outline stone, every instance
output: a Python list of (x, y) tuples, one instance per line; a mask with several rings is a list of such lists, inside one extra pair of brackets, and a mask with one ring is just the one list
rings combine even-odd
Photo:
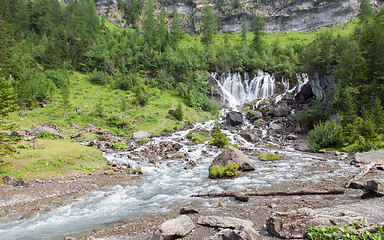
[(192, 208), (184, 208), (184, 207), (180, 210), (180, 214), (191, 214), (195, 213), (198, 214), (198, 211)]
[(40, 133), (45, 132), (49, 133), (50, 134), (54, 137), (59, 137), (60, 139), (64, 139), (65, 137), (57, 132), (57, 130), (53, 128), (45, 126), (41, 127), (37, 127), (30, 131), (29, 134), (29, 135), (38, 137)]
[(338, 211), (331, 213), (324, 211), (319, 210), (315, 210), (308, 208), (303, 208), (287, 212), (277, 212), (273, 213), (271, 217), (267, 218), (266, 224), (267, 231), (276, 237), (281, 238), (304, 238), (306, 234), (308, 227), (321, 225), (328, 226), (338, 225), (339, 226), (345, 226), (352, 222), (365, 221), (364, 217), (356, 213), (348, 211)]
[(249, 201), (249, 196), (243, 193), (238, 193), (240, 194), (235, 194), (235, 199), (242, 202), (246, 202)]
[(168, 113), (169, 115), (173, 115), (175, 113), (175, 109), (173, 108), (169, 110)]
[(191, 218), (185, 215), (183, 215), (177, 218), (165, 221), (153, 234), (150, 240), (169, 240), (186, 236), (189, 233), (196, 227)]
[(92, 132), (91, 131), (97, 128), (95, 126), (91, 124), (87, 124), (87, 125), (83, 127), (83, 131), (84, 130), (88, 132)]
[(376, 179), (368, 181), (364, 187), (364, 189), (367, 193), (384, 194), (384, 179)]
[(363, 183), (355, 181), (354, 181), (350, 184), (349, 188), (356, 189), (364, 189), (365, 185)]
[(222, 150), (222, 152), (211, 162), (211, 166), (219, 165), (224, 167), (229, 165), (232, 162), (236, 163), (239, 167), (240, 170), (245, 171), (251, 171), (255, 170), (255, 168), (253, 162), (245, 155), (239, 150), (231, 146), (229, 146)]
[(280, 124), (272, 123), (271, 123), (269, 127), (271, 128), (269, 129), (276, 131), (281, 129), (282, 128)]
[(78, 129), (81, 127), (77, 124), (72, 123), (71, 122), (70, 127), (74, 129)]
[(4, 184), (18, 187), (28, 187), (29, 185), (29, 183), (20, 178), (16, 178), (7, 176), (3, 177), (2, 179), (4, 183)]
[(77, 240), (75, 238), (69, 237), (65, 237), (64, 240)]
[(31, 219), (37, 216), (38, 216), (38, 212), (34, 211), (30, 212), (29, 212), (23, 215), (20, 219), (20, 220), (24, 220)]
[(219, 228), (226, 228), (237, 229), (243, 227), (251, 227), (253, 226), (253, 222), (249, 220), (245, 220), (237, 218), (232, 217), (220, 216), (200, 216), (197, 221), (197, 224), (205, 226), (207, 226)]
[(274, 106), (273, 110), (273, 114), (278, 117), (281, 117), (289, 115), (290, 111), (290, 110), (286, 102), (284, 101), (280, 101)]
[(257, 138), (255, 134), (248, 132), (244, 132), (240, 133), (240, 136), (244, 138), (247, 141), (252, 143), (256, 141)]
[(226, 116), (226, 123), (231, 126), (235, 126), (240, 125), (243, 123), (243, 117), (241, 112), (231, 111)]
[(84, 135), (82, 131), (81, 131), (79, 132), (78, 132), (74, 134), (73, 134), (69, 137), (72, 139), (83, 137)]
[(224, 229), (214, 235), (210, 240), (255, 240), (262, 239), (262, 238), (258, 232), (251, 227), (247, 226), (248, 227), (242, 227), (234, 229)]
[(294, 140), (298, 139), (298, 136), (294, 134), (290, 134), (287, 136), (287, 140)]
[(305, 84), (296, 95), (295, 98), (296, 101), (300, 103), (304, 103), (305, 102), (309, 99), (315, 96), (312, 91), (312, 89), (310, 85), (309, 84)]
[(138, 131), (140, 132), (135, 132), (133, 133), (133, 137), (134, 139), (138, 139), (149, 138), (150, 135), (149, 134), (147, 131)]

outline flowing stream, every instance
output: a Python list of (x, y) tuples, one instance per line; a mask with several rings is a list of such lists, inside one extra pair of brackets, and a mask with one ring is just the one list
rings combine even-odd
[[(14, 220), (10, 222), (0, 222), (0, 239), (27, 239), (31, 240), (38, 239), (60, 239), (64, 237), (84, 233), (118, 220), (126, 220), (162, 212), (167, 212), (176, 207), (191, 206), (214, 209), (216, 205), (205, 199), (188, 197), (192, 194), (200, 192), (218, 192), (230, 190), (242, 191), (246, 188), (250, 190), (292, 182), (322, 181), (322, 179), (345, 175), (343, 168), (346, 164), (342, 162), (331, 162), (336, 166), (333, 171), (325, 173), (313, 167), (324, 164), (324, 160), (305, 153), (296, 151), (288, 147), (282, 147), (279, 153), (289, 157), (281, 161), (269, 162), (258, 161), (257, 157), (249, 156), (255, 165), (256, 171), (250, 172), (244, 176), (231, 180), (214, 180), (208, 178), (208, 170), (211, 160), (220, 153), (219, 149), (206, 143), (202, 144), (191, 145), (186, 137), (190, 130), (175, 132), (169, 137), (162, 137), (154, 138), (145, 145), (131, 152), (104, 154), (109, 159), (114, 159), (120, 162), (128, 162), (132, 167), (140, 166), (144, 174), (143, 177), (120, 185), (90, 192), (81, 198), (73, 199), (63, 206), (30, 219), (20, 220)], [(188, 155), (188, 160), (195, 161), (196, 167), (187, 166), (185, 159), (163, 160), (153, 163), (148, 160), (134, 161), (134, 155), (139, 153), (142, 149), (168, 141), (180, 143), (183, 147), (178, 152)], [(271, 150), (258, 148), (247, 142), (235, 132), (224, 131), (232, 143), (248, 149), (258, 150), (266, 152)], [(206, 121), (208, 122), (195, 124), (194, 129), (200, 129), (211, 130), (215, 121)], [(105, 197), (106, 193), (110, 197)]]

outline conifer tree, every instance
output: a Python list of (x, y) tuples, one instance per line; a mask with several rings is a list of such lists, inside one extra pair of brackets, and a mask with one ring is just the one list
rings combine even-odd
[(216, 20), (211, 8), (208, 4), (204, 9), (203, 11), (202, 22), (202, 30), (203, 36), (201, 39), (202, 43), (205, 45), (206, 49), (206, 55), (208, 55), (208, 48), (213, 41), (214, 34), (214, 30), (216, 26)]
[(0, 0), (0, 77), (6, 75), (6, 70), (8, 67), (8, 61), (10, 54), (10, 50), (12, 42), (12, 38), (10, 32), (10, 27), (11, 27), (8, 21), (9, 21), (9, 12), (7, 4), (5, 0)]
[(172, 46), (174, 46), (182, 37), (182, 35), (179, 24), (179, 16), (178, 11), (176, 7), (174, 7), (173, 10), (172, 16), (171, 33), (170, 41)]
[(143, 25), (144, 34), (144, 38), (145, 42), (149, 45), (150, 48), (155, 48), (155, 47), (157, 40), (156, 22), (153, 4), (152, 1), (153, 0), (149, 0), (147, 7), (145, 11), (145, 19)]
[(252, 31), (254, 34), (252, 45), (257, 51), (260, 51), (262, 48), (262, 41), (263, 31), (265, 27), (266, 22), (265, 21), (260, 15), (256, 15), (252, 21), (251, 23), (251, 27)]
[(168, 28), (167, 23), (165, 19), (165, 13), (163, 8), (162, 10), (158, 16), (158, 25), (159, 43), (159, 49), (160, 53), (163, 52), (168, 42), (169, 36), (168, 32)]

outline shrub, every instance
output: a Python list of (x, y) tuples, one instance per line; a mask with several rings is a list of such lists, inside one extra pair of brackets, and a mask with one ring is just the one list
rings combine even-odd
[(151, 140), (148, 138), (143, 138), (139, 140), (139, 143), (143, 144), (146, 143), (147, 143)]
[(184, 114), (183, 111), (182, 107), (181, 102), (179, 102), (177, 107), (173, 115), (177, 120), (182, 121), (183, 119)]
[(118, 150), (127, 149), (127, 147), (126, 143), (120, 142), (118, 142), (114, 144), (113, 147), (115, 149), (120, 149)]
[(218, 147), (223, 148), (230, 144), (229, 143), (229, 142), (225, 135), (220, 129), (219, 123), (217, 122), (216, 122), (214, 127), (211, 131), (211, 137), (213, 138), (210, 143), (211, 145), (218, 146)]
[(239, 173), (238, 168), (239, 170), (239, 166), (236, 163), (232, 162), (227, 166), (225, 168), (224, 166), (216, 165), (210, 167), (209, 169), (209, 173), (211, 178), (221, 178), (230, 177), (234, 177)]
[(51, 139), (55, 138), (52, 134), (46, 131), (43, 131), (38, 134), (38, 138), (43, 139)]
[(341, 132), (342, 130), (340, 125), (334, 121), (326, 121), (325, 123), (321, 122), (317, 125), (315, 125), (314, 129), (309, 132), (308, 143), (308, 147), (313, 151), (317, 151), (323, 148), (336, 147), (341, 144)]
[(268, 153), (261, 153), (259, 157), (259, 160), (264, 161), (271, 161), (280, 160), (281, 158), (279, 154), (270, 153), (266, 154)]
[(309, 227), (307, 231), (307, 238), (312, 240), (323, 239), (344, 239), (342, 240), (354, 239), (358, 240), (359, 239), (383, 239), (384, 235), (383, 229), (379, 225), (377, 232), (373, 233), (365, 232), (360, 238), (357, 234), (359, 229), (361, 229), (367, 226), (364, 222), (351, 222), (349, 226), (321, 226), (323, 225)]

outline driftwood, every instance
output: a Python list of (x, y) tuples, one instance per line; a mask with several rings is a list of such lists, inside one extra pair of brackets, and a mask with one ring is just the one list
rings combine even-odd
[(349, 188), (352, 182), (357, 181), (364, 177), (367, 173), (368, 174), (371, 169), (376, 165), (375, 161), (371, 161), (367, 166), (365, 166), (363, 170), (357, 175), (348, 181), (345, 186), (347, 188)]
[(308, 189), (304, 189), (296, 191), (280, 191), (258, 192), (253, 192), (239, 193), (230, 192), (214, 193), (196, 194), (189, 196), (192, 197), (236, 197), (240, 195), (255, 196), (280, 196), (301, 195), (316, 195), (337, 194), (344, 194), (345, 190), (344, 188), (331, 188), (333, 189), (324, 190)]

